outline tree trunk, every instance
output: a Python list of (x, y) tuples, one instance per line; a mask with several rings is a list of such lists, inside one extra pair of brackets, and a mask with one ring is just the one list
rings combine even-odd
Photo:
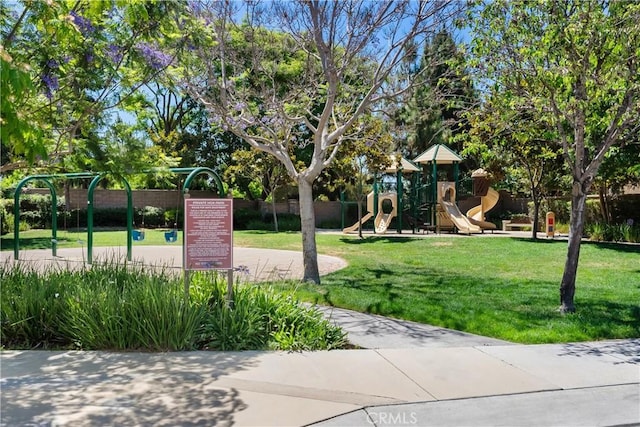
[(568, 243), (568, 250), (560, 290), (560, 310), (562, 313), (575, 312), (574, 300), (575, 286), (580, 249), (584, 226), (584, 216), (587, 196), (587, 192), (579, 182), (574, 182), (572, 194), (571, 213), (570, 229)]
[(609, 203), (607, 194), (608, 192), (606, 185), (603, 183), (599, 188), (600, 207), (600, 211), (603, 221), (608, 224), (611, 223), (611, 217), (609, 207)]
[(534, 196), (533, 200), (534, 206), (534, 211), (532, 229), (532, 238), (534, 241), (537, 240), (537, 235), (539, 219), (539, 213), (541, 201), (540, 201), (539, 197)]
[(358, 223), (359, 224), (358, 229), (359, 230), (358, 234), (360, 239), (363, 239), (362, 228), (363, 224), (362, 219), (362, 199), (360, 195), (358, 195), (358, 203), (357, 207)]
[(317, 257), (317, 250), (315, 236), (315, 216), (313, 200), (312, 184), (302, 177), (298, 178), (299, 197), (299, 201), (303, 247), (303, 254), (304, 272), (303, 281), (320, 284), (320, 278)]
[(274, 193), (276, 191), (272, 192), (272, 213), (274, 224), (274, 231), (277, 232), (279, 231), (278, 224), (276, 209), (276, 205)]

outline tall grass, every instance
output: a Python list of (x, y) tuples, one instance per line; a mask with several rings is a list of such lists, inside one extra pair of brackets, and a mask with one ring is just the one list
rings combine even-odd
[(589, 223), (585, 228), (585, 234), (593, 241), (627, 242), (632, 243), (640, 243), (640, 226), (637, 225), (625, 224)]
[[(138, 265), (120, 265), (114, 262), (74, 271), (52, 268), (39, 271), (32, 267), (0, 267), (2, 290), (0, 297), (0, 338), (5, 348), (74, 348), (81, 349), (167, 351), (205, 349), (219, 350), (278, 349), (327, 349), (343, 346), (345, 342), (343, 332), (322, 318), (317, 311), (302, 305), (292, 298), (277, 294), (270, 289), (236, 285), (235, 304), (231, 308), (226, 302), (226, 281), (218, 275), (203, 273), (194, 274), (189, 299), (185, 300), (182, 280), (174, 274)], [(285, 328), (289, 334), (278, 333)]]

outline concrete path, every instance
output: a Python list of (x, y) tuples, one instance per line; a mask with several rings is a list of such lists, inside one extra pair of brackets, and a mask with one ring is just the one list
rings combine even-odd
[[(234, 266), (247, 280), (292, 279), (302, 279), (304, 271), (302, 253), (296, 251), (234, 247), (233, 260)], [(84, 265), (87, 258), (87, 249), (83, 248), (66, 248), (58, 249), (55, 258), (50, 249), (19, 251), (19, 262), (24, 264), (40, 266), (53, 265), (69, 268), (76, 268)], [(132, 251), (132, 262), (149, 266), (157, 266), (167, 269), (174, 269), (179, 273), (182, 268), (182, 245), (167, 245), (165, 246), (133, 246)], [(98, 263), (115, 260), (123, 262), (126, 258), (126, 248), (120, 247), (94, 247), (93, 252), (93, 262)], [(347, 263), (341, 258), (325, 255), (318, 255), (319, 273), (323, 275), (345, 267)], [(15, 262), (13, 251), (1, 251), (0, 256), (0, 263)]]
[(359, 347), (370, 349), (400, 349), (434, 347), (450, 347), (500, 345), (511, 345), (509, 342), (444, 328), (413, 322), (384, 317), (378, 315), (366, 314), (334, 307), (316, 306), (329, 320), (338, 325), (347, 333), (349, 342)]
[(217, 352), (151, 353), (5, 351), (0, 354), (1, 378), (0, 426), (54, 425), (127, 426), (298, 426), (316, 423), (329, 426), (405, 425), (464, 426), (486, 425), (547, 426), (589, 425), (635, 425), (640, 423), (640, 340), (575, 344), (357, 350), (304, 353), (263, 352)]

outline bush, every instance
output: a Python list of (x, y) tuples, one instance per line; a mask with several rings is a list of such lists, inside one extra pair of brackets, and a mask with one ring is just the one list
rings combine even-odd
[(268, 223), (262, 220), (251, 220), (246, 224), (245, 229), (248, 230), (270, 231), (274, 231), (274, 227), (273, 224)]
[(164, 226), (173, 228), (174, 227), (181, 228), (182, 222), (182, 218), (184, 218), (184, 208), (175, 209), (177, 208), (171, 208), (166, 210), (165, 210), (163, 215), (164, 219)]
[(270, 288), (235, 285), (235, 304), (231, 307), (226, 304), (226, 281), (214, 273), (193, 273), (189, 301), (184, 299), (182, 279), (171, 273), (138, 265), (120, 264), (108, 261), (102, 265), (95, 263), (91, 268), (72, 271), (50, 268), (43, 271), (36, 268), (0, 266), (0, 278), (3, 288), (0, 297), (0, 340), (6, 348), (71, 348), (101, 350), (136, 350), (159, 351), (203, 349), (230, 350), (263, 349), (304, 350), (330, 349), (345, 346), (345, 334), (323, 318), (317, 310), (304, 306), (289, 296), (276, 293)]
[[(541, 200), (539, 213), (541, 225), (544, 225), (547, 212), (553, 212), (555, 215), (556, 222), (569, 223), (570, 219), (570, 201), (565, 199), (553, 198)], [(530, 218), (534, 218), (534, 206), (533, 202), (528, 202), (528, 214)]]
[(597, 222), (588, 224), (585, 227), (585, 234), (590, 240), (595, 241), (624, 242), (636, 243), (640, 242), (640, 226), (625, 223), (623, 224), (609, 224)]
[[(279, 231), (301, 231), (301, 221), (299, 216), (294, 214), (283, 213), (278, 215), (278, 223)], [(273, 225), (272, 218), (273, 217), (269, 217), (271, 218), (270, 224)]]
[(200, 339), (203, 347), (207, 349), (226, 350), (270, 349), (291, 351), (310, 350), (325, 350), (344, 347), (346, 343), (346, 335), (340, 328), (330, 324), (319, 311), (301, 304), (291, 296), (277, 293), (271, 287), (249, 286), (234, 286), (234, 308), (229, 307), (226, 302), (226, 283), (222, 280), (216, 280), (211, 290), (205, 322)]
[(263, 222), (261, 213), (257, 210), (244, 208), (234, 211), (233, 218), (233, 225), (235, 230), (240, 230), (255, 229), (253, 228), (249, 228), (249, 224), (255, 222)]

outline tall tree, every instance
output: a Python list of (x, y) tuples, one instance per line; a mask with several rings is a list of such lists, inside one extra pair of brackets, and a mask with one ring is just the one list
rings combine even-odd
[(513, 94), (525, 102), (519, 102), (514, 108), (525, 110), (532, 114), (543, 115), (556, 132), (572, 181), (570, 233), (566, 260), (560, 287), (560, 311), (575, 312), (574, 298), (580, 248), (584, 225), (586, 200), (599, 168), (612, 147), (624, 144), (624, 135), (640, 132), (640, 73), (638, 68), (640, 55), (640, 4), (628, 1), (554, 0), (539, 2), (498, 0), (478, 2), (473, 27), (477, 69), (484, 78), (484, 87), (488, 91), (509, 95)]
[(418, 73), (420, 84), (416, 85), (410, 99), (398, 110), (396, 121), (406, 128), (406, 136), (403, 147), (409, 156), (415, 157), (434, 144), (446, 144), (461, 153), (463, 146), (454, 138), (463, 128), (461, 114), (477, 101), (470, 77), (467, 72), (465, 56), (456, 44), (450, 32), (442, 29), (426, 45), (417, 69), (407, 71), (411, 73)]
[(464, 114), (469, 128), (457, 138), (465, 142), (464, 153), (482, 157), (485, 169), (497, 178), (503, 179), (508, 176), (517, 186), (517, 190), (523, 189), (531, 198), (534, 206), (533, 217), (532, 239), (536, 240), (540, 215), (540, 208), (543, 198), (552, 190), (559, 187), (555, 177), (563, 173), (562, 166), (561, 152), (556, 143), (557, 133), (544, 121), (544, 117), (535, 117), (523, 109), (513, 108), (520, 101), (512, 97), (507, 97), (492, 93), (492, 98), (484, 102), (482, 106), (469, 110)]
[(270, 197), (272, 208), (272, 216), (274, 223), (274, 231), (279, 232), (276, 208), (277, 197), (276, 192), (279, 188), (289, 183), (290, 179), (284, 170), (283, 165), (272, 156), (267, 155), (266, 153), (253, 150), (237, 150), (232, 157), (234, 161), (225, 171), (224, 176), (229, 179), (230, 183), (234, 184), (239, 180), (243, 178), (247, 178), (252, 182), (257, 182), (262, 188), (265, 200)]
[[(420, 1), (408, 0), (386, 1), (300, 1), (192, 3), (193, 14), (209, 29), (194, 44), (194, 55), (204, 67), (188, 72), (187, 81), (190, 94), (204, 103), (214, 118), (255, 148), (275, 156), (298, 186), (303, 242), (304, 280), (319, 283), (312, 186), (323, 170), (334, 161), (343, 143), (354, 131), (359, 117), (385, 100), (396, 98), (411, 88), (413, 77), (399, 85), (392, 84), (391, 78), (413, 52), (409, 47), (422, 42), (447, 23), (460, 5), (457, 1)], [(292, 147), (313, 146), (312, 158), (300, 168), (292, 158)], [(242, 26), (236, 23), (240, 16), (243, 21)], [(211, 44), (203, 45), (206, 37)]]

